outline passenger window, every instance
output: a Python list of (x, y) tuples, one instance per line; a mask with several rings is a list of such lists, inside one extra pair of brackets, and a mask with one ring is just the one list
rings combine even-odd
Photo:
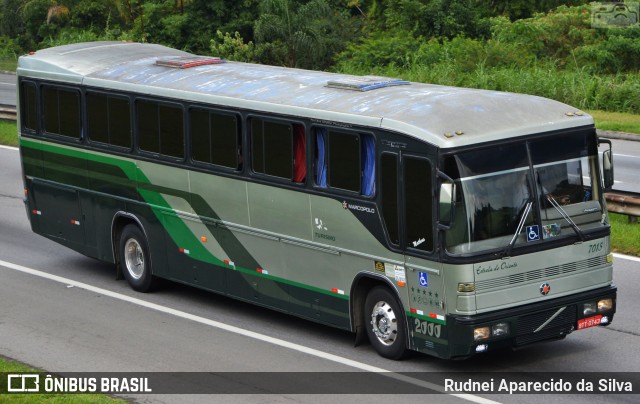
[(88, 136), (91, 141), (103, 143), (126, 148), (131, 148), (131, 119), (130, 104), (128, 99), (124, 98), (89, 92), (87, 95), (87, 124)]
[(37, 130), (37, 106), (36, 87), (34, 83), (24, 82), (21, 85), (21, 102), (22, 106), (21, 111), (22, 128), (34, 131)]
[(48, 86), (43, 86), (43, 102), (44, 130), (49, 133), (79, 139), (81, 134), (80, 105), (80, 95), (78, 91), (59, 88)]
[(330, 187), (359, 193), (366, 196), (371, 196), (375, 194), (375, 174), (376, 170), (375, 163), (375, 141), (372, 135), (328, 130), (324, 128), (315, 128), (316, 184), (321, 187)]
[(235, 169), (240, 169), (240, 164), (241, 141), (237, 117), (230, 114), (224, 114), (202, 109), (192, 109), (190, 113), (192, 152), (192, 157), (195, 161), (212, 164)]
[(184, 158), (184, 145), (183, 112), (181, 107), (144, 100), (139, 100), (136, 102), (137, 116), (137, 132), (139, 148), (144, 151), (161, 154), (166, 156), (180, 158)]
[(306, 143), (303, 125), (295, 125), (258, 119), (252, 119), (251, 124), (252, 165), (254, 172), (266, 174), (300, 183), (306, 180)]

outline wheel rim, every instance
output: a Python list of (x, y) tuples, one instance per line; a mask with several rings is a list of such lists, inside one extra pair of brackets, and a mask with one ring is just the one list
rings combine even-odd
[(379, 342), (386, 346), (392, 345), (396, 340), (398, 333), (396, 316), (391, 306), (387, 302), (379, 301), (374, 306), (371, 313), (371, 321), (372, 329)]
[(131, 238), (126, 241), (125, 246), (125, 252), (124, 257), (127, 270), (132, 277), (137, 280), (141, 278), (144, 273), (145, 267), (144, 252), (141, 246), (136, 239)]

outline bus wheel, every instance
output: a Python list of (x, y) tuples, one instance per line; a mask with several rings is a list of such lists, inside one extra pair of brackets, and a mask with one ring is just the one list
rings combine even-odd
[(406, 354), (406, 328), (403, 315), (395, 297), (386, 287), (381, 286), (377, 286), (368, 293), (365, 303), (365, 318), (368, 337), (374, 348), (381, 356), (392, 359), (400, 359)]
[(130, 224), (125, 226), (120, 235), (119, 244), (119, 261), (124, 275), (131, 287), (135, 290), (141, 292), (147, 292), (152, 290), (155, 283), (155, 278), (152, 274), (147, 241), (145, 236), (137, 226)]

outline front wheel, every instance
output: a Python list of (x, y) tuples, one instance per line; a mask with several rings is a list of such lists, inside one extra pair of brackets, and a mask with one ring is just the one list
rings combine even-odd
[(392, 359), (400, 359), (406, 354), (406, 329), (404, 317), (396, 298), (387, 287), (377, 286), (369, 292), (365, 301), (365, 317), (367, 333), (369, 339), (374, 348), (381, 356)]
[(141, 230), (135, 225), (130, 224), (125, 226), (120, 235), (119, 242), (119, 261), (123, 273), (128, 282), (133, 289), (140, 292), (148, 292), (152, 290), (156, 283), (156, 279), (152, 273), (147, 240)]

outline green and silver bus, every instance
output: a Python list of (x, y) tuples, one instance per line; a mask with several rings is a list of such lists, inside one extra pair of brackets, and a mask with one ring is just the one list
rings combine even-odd
[[(372, 76), (363, 77), (233, 62), (214, 57), (198, 56), (158, 45), (120, 42), (95, 42), (54, 47), (20, 57), (17, 72), (20, 145), (27, 211), (33, 231), (85, 255), (111, 263), (136, 291), (147, 292), (161, 277), (354, 332), (357, 343), (367, 339), (381, 356), (397, 359), (410, 349), (445, 358), (462, 358), (504, 347), (516, 348), (539, 341), (563, 338), (575, 330), (611, 323), (616, 307), (616, 288), (613, 283), (609, 225), (603, 192), (613, 184), (611, 143), (597, 138), (592, 117), (567, 105), (535, 96), (423, 84)], [(597, 149), (606, 142), (601, 161)]]

